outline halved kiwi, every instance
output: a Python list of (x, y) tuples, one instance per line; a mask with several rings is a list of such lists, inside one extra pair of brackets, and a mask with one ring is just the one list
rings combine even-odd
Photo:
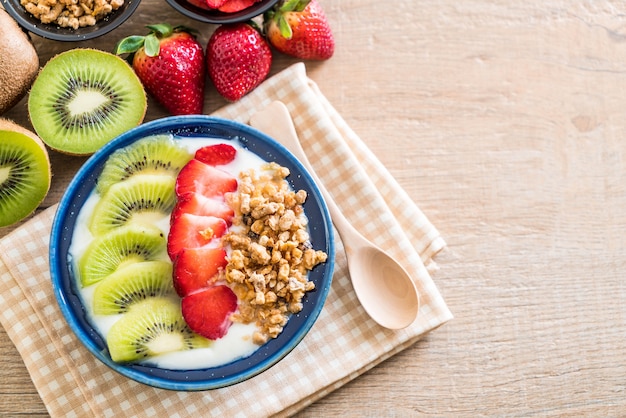
[(174, 176), (147, 174), (138, 174), (125, 181), (112, 185), (96, 205), (91, 216), (90, 230), (94, 235), (98, 235), (132, 222), (148, 224), (154, 224), (170, 214), (176, 202), (175, 187), (176, 178)]
[(149, 298), (132, 306), (130, 310), (112, 325), (106, 337), (107, 343), (112, 360), (118, 362), (133, 362), (157, 355), (177, 351), (207, 347), (211, 344), (209, 340), (193, 332), (184, 321), (179, 304), (172, 299), (164, 298)]
[(100, 50), (85, 48), (78, 48), (61, 53), (50, 59), (43, 67), (32, 86), (28, 97), (28, 112), (35, 131), (48, 146), (60, 152), (77, 155), (89, 155), (120, 134), (140, 124), (145, 116), (147, 101), (144, 87), (128, 63), (116, 55)]
[(124, 227), (115, 229), (104, 235), (95, 238), (88, 246), (78, 262), (79, 277), (82, 285), (87, 286), (98, 282), (118, 269), (130, 263), (163, 259), (163, 255), (166, 250), (167, 239), (161, 230), (153, 226), (130, 224)]
[(93, 296), (93, 308), (95, 314), (104, 315), (111, 315), (125, 313), (133, 304), (151, 297), (157, 297), (169, 295), (174, 295), (172, 276), (172, 263), (165, 261), (145, 261), (130, 264), (114, 272), (98, 283)]
[(137, 173), (150, 174), (168, 174), (176, 177), (181, 169), (194, 155), (173, 139), (173, 135), (153, 135), (139, 140), (132, 144), (116, 151), (109, 157), (97, 182), (97, 191), (103, 195), (110, 186), (128, 179)]
[(6, 119), (0, 119), (0, 226), (6, 226), (11, 225), (25, 218), (35, 210), (47, 195), (51, 181), (51, 169), (47, 149), (41, 140), (32, 132)]

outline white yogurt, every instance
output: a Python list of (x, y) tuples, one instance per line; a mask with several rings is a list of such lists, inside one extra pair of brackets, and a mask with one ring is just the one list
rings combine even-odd
[[(182, 370), (207, 368), (226, 364), (237, 359), (250, 355), (260, 347), (252, 342), (252, 335), (257, 330), (255, 324), (247, 324), (233, 323), (228, 332), (225, 336), (212, 342), (211, 347), (170, 353), (157, 356), (142, 361), (160, 368)], [(101, 197), (94, 191), (85, 202), (78, 215), (69, 251), (69, 261), (76, 264), (93, 238), (88, 226), (89, 220), (94, 208)], [(88, 317), (95, 328), (102, 336), (106, 336), (112, 325), (118, 320), (121, 315), (97, 315), (93, 313), (93, 295), (96, 285), (81, 288), (80, 278), (75, 277)], [(259, 171), (266, 162), (258, 156), (242, 147), (234, 141), (227, 142), (238, 150), (235, 158), (231, 163), (219, 167), (237, 178), (240, 172), (253, 168)], [(179, 138), (179, 143), (188, 149), (192, 154), (203, 146), (226, 142), (222, 140), (207, 137), (200, 139)], [(167, 237), (169, 230), (169, 215), (155, 223)], [(169, 262), (169, 258), (165, 251), (160, 258)], [(73, 272), (79, 272), (75, 264)]]

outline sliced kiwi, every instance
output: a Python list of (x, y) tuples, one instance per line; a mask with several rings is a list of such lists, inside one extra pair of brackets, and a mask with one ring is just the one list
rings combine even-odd
[(172, 299), (164, 298), (149, 298), (144, 301), (134, 304), (129, 311), (113, 324), (106, 337), (107, 343), (112, 360), (118, 362), (135, 362), (149, 357), (176, 351), (208, 347), (211, 341), (193, 332), (184, 321), (179, 304)]
[(130, 264), (114, 272), (98, 283), (93, 296), (93, 308), (95, 314), (104, 315), (111, 315), (125, 313), (133, 304), (151, 297), (174, 295), (172, 276), (172, 263), (165, 261), (145, 261)]
[(59, 54), (49, 60), (43, 67), (32, 86), (28, 97), (28, 112), (35, 131), (48, 146), (60, 152), (77, 155), (89, 155), (120, 134), (140, 124), (145, 116), (147, 101), (145, 91), (140, 81), (128, 63), (116, 55), (100, 50), (85, 48), (76, 48)]
[(97, 182), (97, 189), (99, 193), (104, 194), (110, 186), (127, 179), (138, 173), (151, 174), (169, 174), (175, 177), (183, 166), (194, 156), (173, 139), (172, 135), (154, 135), (142, 139), (128, 146), (116, 151), (109, 157)]
[(6, 226), (11, 225), (23, 219), (34, 211), (44, 199), (48, 192), (51, 180), (51, 171), (48, 153), (43, 143), (34, 133), (6, 119), (0, 119), (0, 226)]
[(153, 224), (170, 214), (176, 202), (175, 187), (176, 178), (168, 175), (139, 174), (125, 181), (112, 185), (96, 205), (91, 216), (90, 230), (95, 236), (132, 222), (136, 223)]
[(78, 262), (79, 277), (82, 285), (87, 286), (96, 283), (125, 265), (138, 262), (164, 259), (163, 255), (166, 250), (167, 241), (165, 236), (161, 230), (153, 226), (130, 224), (124, 227), (115, 229), (108, 233), (94, 239), (88, 246)]

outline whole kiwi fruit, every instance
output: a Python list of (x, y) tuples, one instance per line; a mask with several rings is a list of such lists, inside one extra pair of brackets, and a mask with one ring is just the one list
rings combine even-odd
[(26, 34), (6, 11), (0, 8), (0, 115), (4, 113), (17, 104), (26, 94), (33, 82), (39, 70), (39, 60), (37, 52)]
[(47, 149), (42, 141), (31, 131), (7, 119), (0, 118), (0, 227), (12, 225), (27, 217), (39, 206), (48, 193), (51, 181), (51, 169)]

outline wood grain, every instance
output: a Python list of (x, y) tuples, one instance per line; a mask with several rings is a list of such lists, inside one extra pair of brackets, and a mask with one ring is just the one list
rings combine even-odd
[[(374, 151), (443, 234), (449, 248), (437, 258), (440, 268), (433, 276), (456, 318), (403, 352), (300, 412), (301, 417), (334, 416), (620, 416), (626, 414), (626, 355), (623, 350), (626, 325), (626, 129), (626, 8), (621, 1), (538, 1), (482, 0), (390, 3), (371, 0), (320, 0), (336, 33), (337, 52), (329, 62), (306, 64), (310, 75), (351, 126)], [(46, 411), (13, 344), (0, 329), (0, 416), (46, 416)], [(204, 44), (214, 28), (184, 19), (158, 0), (144, 0), (133, 18), (114, 33), (83, 45), (111, 50), (116, 41), (129, 33), (143, 33), (143, 26), (158, 19), (200, 27)], [(57, 202), (81, 160), (53, 154), (54, 184), (44, 207)], [(36, 39), (42, 62), (60, 50), (78, 46)], [(6, 115), (28, 125), (24, 101)], [(207, 113), (225, 104), (210, 88), (206, 100)], [(275, 73), (295, 61), (278, 55), (271, 70)], [(148, 120), (165, 115), (155, 104), (151, 104)]]

